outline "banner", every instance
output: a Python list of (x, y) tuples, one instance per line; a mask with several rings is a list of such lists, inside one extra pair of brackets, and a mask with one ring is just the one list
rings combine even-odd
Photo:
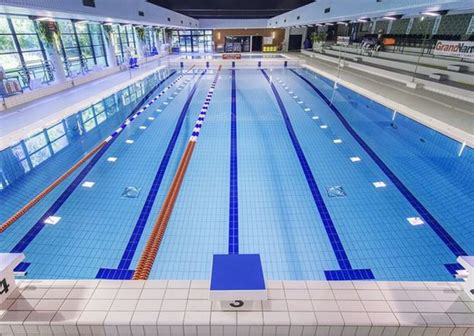
[(346, 46), (348, 46), (350, 41), (350, 37), (348, 36), (337, 36), (337, 40), (336, 44)]
[(449, 41), (439, 40), (436, 44), (433, 51), (434, 55), (450, 56), (462, 58), (474, 58), (474, 41)]

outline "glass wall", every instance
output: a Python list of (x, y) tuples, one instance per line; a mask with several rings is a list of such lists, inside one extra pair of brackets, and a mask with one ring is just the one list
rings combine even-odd
[(105, 54), (105, 43), (102, 33), (102, 29), (100, 25), (96, 23), (90, 23), (74, 22), (70, 20), (58, 20), (57, 22), (60, 33), (63, 60), (67, 74), (71, 75), (88, 72), (94, 65), (107, 66)]
[(119, 63), (122, 63), (128, 56), (130, 49), (137, 50), (136, 40), (133, 27), (130, 25), (114, 25), (113, 28), (114, 36), (115, 52)]
[(173, 31), (172, 36), (172, 46), (179, 46), (181, 52), (212, 52), (212, 30), (182, 30), (180, 31)]
[(0, 16), (0, 64), (4, 69), (8, 77), (19, 79), (21, 85), (24, 87), (28, 86), (31, 79), (38, 79), (44, 82), (48, 82), (53, 79), (50, 73), (46, 69), (44, 64), (47, 59), (45, 51), (41, 43), (36, 30), (36, 22), (27, 17), (17, 16), (5, 17), (7, 16)]

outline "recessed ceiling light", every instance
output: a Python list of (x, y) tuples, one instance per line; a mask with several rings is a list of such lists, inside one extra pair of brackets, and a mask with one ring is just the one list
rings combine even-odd
[(326, 125), (321, 125), (320, 128), (322, 129), (326, 129), (329, 127)]
[(110, 162), (114, 162), (118, 159), (115, 157), (110, 157), (106, 160)]
[(153, 117), (148, 117), (148, 120), (152, 121), (156, 119)]
[(127, 144), (133, 144), (134, 142), (134, 140), (128, 139), (125, 141)]
[(91, 181), (87, 181), (83, 183), (82, 186), (83, 187), (88, 188), (92, 188), (95, 184), (96, 183)]
[(313, 116), (312, 119), (314, 120), (318, 120), (319, 118), (319, 116)]
[(361, 161), (361, 158), (356, 156), (357, 157), (352, 157), (349, 159), (353, 162), (357, 162)]
[(338, 144), (342, 143), (342, 140), (340, 139), (335, 139), (334, 138), (333, 143)]
[(419, 217), (411, 217), (407, 218), (407, 220), (411, 225), (415, 226), (424, 224), (424, 221)]
[(54, 225), (58, 223), (61, 219), (61, 217), (57, 216), (49, 216), (45, 221), (44, 219), (44, 224)]
[(141, 125), (143, 126), (139, 126), (139, 128), (143, 130), (147, 128), (148, 127)]

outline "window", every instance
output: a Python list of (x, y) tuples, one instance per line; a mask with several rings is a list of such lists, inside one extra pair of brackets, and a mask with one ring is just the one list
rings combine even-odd
[(5, 70), (8, 77), (17, 77), (20, 81), (22, 86), (27, 87), (31, 79), (38, 79), (44, 82), (48, 82), (52, 80), (52, 75), (47, 71), (45, 66), (46, 54), (36, 31), (35, 22), (26, 17), (18, 16), (6, 17), (8, 16), (0, 16), (0, 63)]
[(89, 7), (95, 7), (95, 0), (83, 0), (83, 5)]
[(115, 53), (119, 63), (123, 63), (128, 56), (131, 51), (136, 51), (136, 43), (134, 31), (133, 27), (129, 25), (114, 25), (113, 28), (113, 36), (115, 48)]
[(181, 31), (172, 31), (172, 42), (173, 46), (179, 45), (181, 52), (212, 52), (212, 30), (185, 30)]
[(66, 70), (69, 75), (81, 72), (86, 72), (96, 65), (107, 66), (105, 50), (105, 44), (102, 33), (102, 27), (98, 23), (74, 22), (70, 20), (58, 20), (58, 26), (61, 33), (61, 38), (63, 58), (66, 62), (65, 63)]

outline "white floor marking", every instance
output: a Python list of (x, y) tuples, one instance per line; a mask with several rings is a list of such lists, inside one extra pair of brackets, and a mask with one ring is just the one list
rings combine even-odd
[(44, 224), (54, 225), (58, 223), (61, 219), (61, 217), (57, 216), (49, 216), (44, 222)]
[(377, 188), (381, 188), (386, 187), (386, 184), (382, 181), (376, 181), (378, 182), (373, 182), (374, 187)]
[(408, 217), (407, 220), (411, 225), (415, 226), (424, 224), (424, 221), (419, 217)]

